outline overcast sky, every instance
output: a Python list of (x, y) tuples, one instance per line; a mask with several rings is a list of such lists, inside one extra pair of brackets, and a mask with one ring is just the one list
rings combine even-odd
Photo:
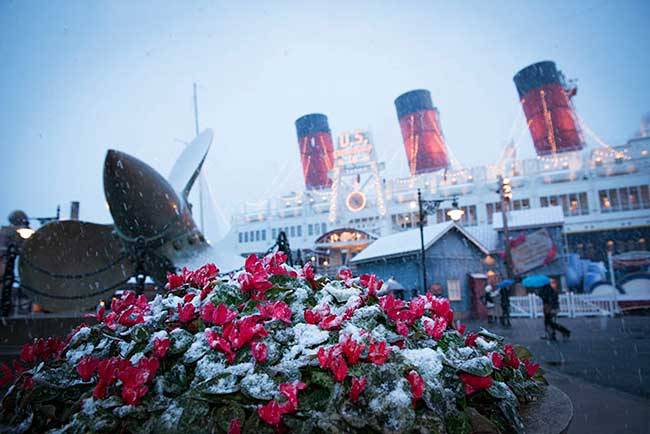
[[(387, 176), (407, 176), (407, 167), (393, 100), (403, 92), (417, 88), (428, 88), (441, 114), (442, 130), (455, 157), (466, 167), (494, 162), (521, 112), (512, 78), (519, 69), (539, 60), (554, 60), (569, 78), (578, 78), (579, 91), (574, 101), (581, 118), (608, 144), (622, 144), (638, 130), (641, 115), (650, 109), (650, 1), (385, 2), (325, 1), (318, 2), (78, 1), (1, 1), (0, 6), (0, 174), (0, 219), (19, 207), (32, 216), (52, 215), (60, 203), (67, 218), (70, 200), (80, 200), (82, 220), (110, 222), (102, 188), (102, 164), (107, 149), (116, 148), (142, 159), (166, 176), (184, 145), (179, 140), (193, 139), (192, 82), (199, 83), (200, 124), (215, 129), (215, 139), (207, 164), (208, 183), (222, 208), (236, 211), (243, 202), (302, 188), (294, 120), (305, 113), (327, 113), (333, 133), (355, 128), (371, 129), (380, 159), (389, 160)], [(527, 131), (519, 144), (520, 156), (533, 156), (532, 144)], [(270, 180), (279, 178), (287, 180), (270, 188)]]

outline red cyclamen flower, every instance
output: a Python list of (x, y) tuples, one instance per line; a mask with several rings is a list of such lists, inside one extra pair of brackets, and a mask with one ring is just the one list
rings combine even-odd
[(266, 423), (273, 426), (277, 426), (280, 424), (282, 415), (282, 408), (278, 402), (273, 400), (266, 404), (258, 407), (258, 414), (261, 419)]
[(83, 381), (89, 381), (99, 365), (100, 359), (96, 357), (88, 355), (81, 358), (78, 363), (76, 367), (77, 372)]
[(267, 345), (261, 342), (253, 342), (251, 345), (251, 351), (253, 356), (258, 363), (262, 363), (266, 362), (268, 354), (268, 350)]
[(227, 434), (240, 434), (241, 432), (241, 423), (240, 419), (236, 418), (230, 420), (228, 429)]
[(523, 363), (525, 367), (528, 377), (534, 377), (540, 367), (540, 365), (529, 360), (524, 360)]
[(351, 388), (349, 396), (351, 401), (356, 402), (361, 394), (365, 389), (367, 382), (365, 377), (353, 377), (352, 380)]
[(476, 345), (476, 339), (478, 338), (478, 334), (474, 333), (468, 333), (465, 339), (465, 345), (471, 347), (475, 347)]
[(263, 318), (269, 319), (280, 320), (288, 324), (291, 324), (291, 318), (292, 312), (290, 307), (285, 303), (281, 301), (278, 301), (273, 303), (267, 303), (261, 304), (257, 306), (260, 313)]
[(372, 341), (369, 347), (368, 359), (374, 364), (381, 365), (385, 363), (387, 359), (391, 352), (391, 349), (387, 346), (385, 341), (379, 342)]
[(413, 405), (415, 406), (417, 401), (422, 397), (424, 389), (424, 380), (415, 370), (411, 370), (407, 375), (407, 380), (411, 386), (411, 389)]
[(179, 302), (177, 306), (178, 311), (179, 321), (182, 323), (188, 323), (194, 320), (195, 316), (195, 308), (193, 304), (189, 304), (181, 305)]
[(489, 376), (484, 377), (478, 376), (473, 375), (465, 373), (461, 373), (459, 376), (464, 385), (465, 394), (470, 395), (478, 391), (489, 388), (493, 384), (493, 379)]
[(170, 290), (176, 289), (180, 287), (184, 284), (184, 280), (183, 277), (175, 274), (169, 273), (167, 273), (167, 279), (168, 285)]
[(342, 349), (350, 365), (354, 365), (358, 363), (362, 352), (366, 346), (364, 343), (357, 343), (351, 336), (347, 336), (342, 345)]
[(447, 327), (447, 321), (441, 317), (437, 317), (433, 320), (425, 320), (424, 324), (424, 328), (427, 334), (435, 339), (436, 341), (441, 339)]
[(161, 359), (165, 357), (170, 346), (171, 342), (169, 338), (155, 338), (153, 344), (153, 355), (158, 358)]
[(333, 374), (336, 381), (341, 382), (346, 378), (348, 371), (348, 367), (345, 361), (342, 356), (337, 356), (332, 358), (329, 364), (329, 367)]
[(504, 360), (503, 356), (496, 352), (491, 353), (491, 360), (494, 368), (497, 369), (501, 369), (503, 365), (503, 360)]
[(514, 369), (518, 369), (520, 365), (520, 361), (516, 354), (513, 346), (509, 344), (505, 344), (507, 345), (504, 345), (504, 352), (506, 357), (505, 364), (505, 365), (510, 367)]
[(307, 385), (304, 383), (299, 381), (295, 381), (291, 383), (284, 383), (279, 386), (280, 391), (287, 399), (287, 403), (283, 408), (283, 412), (287, 413), (291, 413), (297, 411), (298, 407), (298, 391), (306, 389)]

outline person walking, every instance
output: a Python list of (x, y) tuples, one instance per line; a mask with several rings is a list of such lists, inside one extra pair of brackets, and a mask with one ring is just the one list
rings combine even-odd
[(550, 283), (544, 286), (539, 290), (539, 295), (543, 302), (544, 324), (547, 335), (545, 338), (553, 341), (557, 340), (556, 335), (556, 331), (559, 331), (565, 339), (569, 338), (571, 333), (570, 330), (556, 322), (556, 317), (559, 310), (559, 293), (557, 283), (553, 278)]
[(483, 301), (487, 309), (488, 313), (488, 323), (491, 324), (493, 323), (495, 304), (492, 295), (493, 291), (493, 287), (489, 282), (484, 289), (485, 293), (483, 297)]
[(510, 316), (510, 305), (511, 285), (503, 285), (500, 290), (501, 314), (501, 325), (507, 328), (511, 327)]

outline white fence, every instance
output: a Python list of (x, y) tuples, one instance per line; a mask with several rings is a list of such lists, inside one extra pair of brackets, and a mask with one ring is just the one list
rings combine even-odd
[[(613, 316), (622, 312), (620, 302), (650, 302), (650, 300), (624, 295), (613, 295), (599, 296), (587, 294), (577, 294), (570, 292), (561, 294), (559, 297), (560, 311), (557, 315), (567, 317), (602, 316)], [(534, 294), (529, 294), (526, 296), (516, 296), (510, 297), (510, 317), (526, 317), (533, 318), (543, 316), (543, 304), (541, 298)]]

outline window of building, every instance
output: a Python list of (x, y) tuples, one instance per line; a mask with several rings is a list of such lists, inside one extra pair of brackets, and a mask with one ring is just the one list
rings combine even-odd
[(327, 226), (325, 222), (322, 222), (321, 225), (321, 231), (323, 234), (327, 232)]
[(295, 230), (295, 226), (291, 226), (290, 229), (290, 237), (292, 237), (292, 238), (296, 236)]
[(242, 243), (243, 241), (243, 235), (240, 231), (238, 234), (238, 239), (239, 243)]
[(612, 212), (625, 211), (639, 209), (646, 209), (650, 208), (650, 198), (648, 189), (648, 185), (625, 187), (615, 189), (601, 190), (598, 192), (601, 212)]
[(586, 192), (582, 192), (578, 193), (574, 193), (557, 195), (553, 195), (540, 197), (540, 207), (558, 206), (558, 205), (562, 207), (564, 216), (570, 216), (585, 215), (589, 213), (589, 210)]
[(458, 301), (462, 300), (462, 295), (461, 291), (460, 282), (458, 279), (451, 279), (447, 281), (448, 299), (451, 301)]
[(307, 231), (308, 229), (308, 236), (312, 236), (313, 234), (313, 226), (312, 224), (308, 224)]
[[(462, 209), (464, 213), (459, 223), (464, 226), (472, 226), (477, 224), (476, 207), (474, 204), (469, 206), (461, 206), (460, 209)], [(441, 223), (446, 221), (450, 221), (451, 219), (448, 214), (448, 211), (452, 208), (446, 208), (442, 209), (438, 209), (436, 212), (436, 219), (437, 223)]]
[(256, 230), (255, 233), (255, 241), (260, 241), (260, 239), (261, 235), (259, 230)]
[(277, 230), (276, 228), (272, 228), (272, 239), (274, 240), (276, 239), (278, 234), (277, 235)]
[(302, 236), (302, 226), (300, 225), (298, 226), (297, 227), (297, 236), (300, 237)]
[(248, 234), (249, 234), (248, 232), (244, 232), (244, 242), (248, 242), (249, 239)]

